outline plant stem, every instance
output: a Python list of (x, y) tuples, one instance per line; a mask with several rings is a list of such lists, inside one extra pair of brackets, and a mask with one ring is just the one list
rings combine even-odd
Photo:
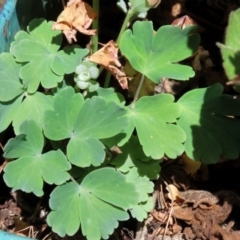
[(119, 45), (120, 39), (123, 33), (126, 29), (128, 27), (128, 23), (129, 23), (131, 18), (132, 18), (134, 14), (131, 10), (131, 8), (127, 13), (123, 23), (119, 34), (116, 42), (117, 44), (118, 45)]
[(66, 6), (65, 1), (66, 0), (62, 0), (63, 9), (65, 9)]
[(71, 181), (78, 184), (79, 185), (77, 181), (70, 175), (70, 177)]
[(111, 74), (112, 73), (108, 72), (107, 73), (104, 84), (104, 88), (108, 88), (109, 86)]
[[(128, 26), (128, 24), (130, 20), (134, 14), (131, 10), (131, 8), (127, 13), (123, 23), (119, 34), (116, 42), (118, 46), (120, 41), (121, 36)], [(111, 74), (110, 72), (107, 72), (106, 78), (105, 79), (104, 88), (107, 88), (109, 86)]]
[(139, 94), (142, 87), (143, 83), (145, 79), (145, 75), (142, 74), (141, 79), (140, 81), (136, 92), (132, 103), (130, 107), (133, 108), (135, 104), (138, 99)]
[[(97, 51), (98, 49), (98, 34), (94, 35), (92, 37), (92, 51), (93, 53)], [(93, 0), (93, 8), (98, 14), (99, 12), (99, 0)], [(98, 31), (99, 27), (99, 19), (97, 16), (97, 18), (93, 20), (93, 24), (92, 25), (93, 29), (97, 29)]]

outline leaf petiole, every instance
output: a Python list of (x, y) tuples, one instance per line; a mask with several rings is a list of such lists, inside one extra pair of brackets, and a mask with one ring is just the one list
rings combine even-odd
[[(123, 23), (119, 34), (116, 42), (118, 46), (120, 41), (121, 36), (128, 26), (128, 22), (129, 23), (131, 18), (135, 15), (135, 12), (134, 12), (130, 9), (127, 13)], [(106, 76), (105, 82), (104, 84), (104, 88), (108, 88), (109, 86), (111, 74), (109, 71)]]
[[(98, 34), (96, 34), (92, 36), (92, 51), (93, 53), (97, 51), (98, 49)], [(93, 0), (93, 8), (98, 14), (99, 12), (99, 0)], [(99, 18), (97, 17), (98, 18), (94, 19), (92, 25), (94, 30), (95, 29), (99, 29)]]
[(138, 99), (139, 94), (142, 87), (143, 83), (145, 79), (145, 75), (142, 74), (141, 79), (138, 86), (137, 90), (135, 94), (134, 99), (130, 107), (132, 109), (133, 108), (135, 104)]

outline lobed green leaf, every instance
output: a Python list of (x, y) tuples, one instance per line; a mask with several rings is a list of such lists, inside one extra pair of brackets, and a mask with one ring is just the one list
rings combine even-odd
[(42, 154), (43, 142), (43, 137), (41, 129), (32, 119), (31, 121), (23, 123), (20, 127), (20, 135), (13, 139), (10, 139), (4, 148), (4, 156), (7, 158), (19, 158), (16, 160), (8, 163), (4, 169), (4, 180), (8, 186), (13, 188), (13, 191), (20, 189), (26, 192), (32, 192), (38, 196), (43, 196), (43, 181), (44, 181), (50, 184), (61, 184), (67, 181), (71, 177), (67, 172), (71, 167), (64, 154), (60, 150), (52, 151)]
[(16, 135), (19, 134), (19, 129), (21, 124), (26, 120), (33, 120), (37, 123), (42, 127), (44, 126), (44, 119), (43, 119), (45, 110), (46, 111), (52, 109), (52, 101), (50, 97), (39, 92), (37, 92), (32, 95), (27, 95), (21, 104), (16, 111), (14, 116), (13, 123), (14, 131)]
[(149, 157), (146, 157), (141, 146), (137, 137), (132, 136), (126, 144), (120, 148), (121, 153), (120, 153), (115, 157), (114, 158), (111, 163), (112, 164), (120, 171), (124, 173), (129, 172), (132, 167), (136, 168), (140, 176), (146, 176), (150, 179), (156, 179), (159, 177), (160, 169), (161, 169), (159, 163), (161, 162), (156, 160), (152, 161)]
[(228, 159), (236, 159), (240, 152), (240, 138), (239, 134), (240, 130), (240, 121), (228, 116), (235, 116), (240, 115), (240, 100), (234, 99), (229, 95), (222, 95), (223, 88), (221, 84), (215, 84), (207, 88), (192, 90), (181, 97), (178, 101), (178, 103), (181, 109), (181, 113), (180, 117), (177, 121), (177, 125), (181, 127), (185, 132), (187, 136), (186, 142), (184, 144), (187, 155), (192, 159), (201, 161), (207, 164), (219, 162), (220, 156), (222, 156)]
[(1, 86), (0, 91), (0, 101), (5, 102), (11, 101), (24, 92), (23, 87), (20, 81), (19, 77), (19, 73), (21, 66), (20, 64), (16, 63), (13, 57), (10, 53), (2, 53), (0, 56), (0, 82)]
[(91, 165), (98, 166), (102, 163), (105, 157), (104, 145), (100, 141), (99, 139), (107, 138), (115, 135), (122, 131), (127, 124), (128, 120), (125, 116), (126, 111), (115, 103), (111, 101), (106, 102), (102, 97), (95, 96), (84, 101), (81, 94), (75, 94), (73, 88), (67, 87), (58, 92), (58, 94), (53, 98), (54, 110), (46, 111), (44, 119), (45, 124), (44, 129), (45, 135), (52, 140), (60, 140), (69, 138), (70, 140), (67, 146), (67, 155), (70, 162), (77, 166), (83, 167), (87, 167)]
[(7, 102), (0, 102), (0, 132), (3, 132), (10, 124), (14, 118), (16, 114), (16, 113), (21, 105), (22, 97), (24, 96), (20, 96), (16, 98)]
[(142, 146), (143, 146), (143, 150), (146, 156), (150, 156), (154, 159), (158, 159), (162, 158), (165, 154), (171, 158), (175, 158), (179, 155), (183, 153), (184, 150), (183, 143), (186, 139), (185, 133), (183, 131), (180, 127), (173, 124), (180, 115), (180, 109), (177, 103), (174, 103), (174, 97), (169, 94), (158, 94), (160, 95), (142, 97), (136, 102), (134, 106), (130, 106), (128, 113), (128, 115), (130, 122), (127, 129), (123, 130), (126, 132), (126, 136), (129, 137), (133, 131), (135, 127), (137, 131), (139, 140)]
[(188, 26), (182, 30), (180, 27), (170, 25), (162, 26), (154, 35), (153, 24), (149, 21), (144, 21), (142, 22), (138, 21), (133, 24), (133, 30), (126, 30), (121, 37), (120, 42), (120, 49), (130, 62), (133, 68), (146, 76), (155, 83), (160, 83), (163, 77), (181, 80), (188, 80), (189, 78), (194, 76), (194, 72), (191, 67), (179, 64), (177, 63), (189, 57), (195, 53), (200, 43), (200, 39), (198, 34), (192, 33), (196, 30), (196, 26)]
[(29, 24), (28, 33), (21, 31), (18, 32), (15, 37), (15, 41), (11, 45), (10, 52), (15, 56), (17, 61), (26, 64), (20, 68), (19, 76), (23, 81), (23, 85), (27, 88), (29, 93), (33, 93), (38, 89), (40, 82), (43, 87), (48, 89), (56, 87), (58, 83), (63, 80), (63, 75), (74, 72), (76, 67), (82, 59), (89, 51), (86, 49), (81, 49), (76, 46), (68, 46), (58, 52), (62, 41), (62, 35), (60, 31), (52, 31), (52, 22), (47, 22), (43, 19), (35, 19)]
[[(223, 60), (223, 66), (229, 80), (234, 80), (235, 77), (239, 77), (240, 71), (239, 60), (240, 62), (240, 45), (238, 32), (240, 21), (240, 9), (235, 10), (237, 11), (232, 11), (229, 16), (228, 25), (226, 29), (225, 40), (225, 44), (216, 43), (220, 47)], [(240, 89), (239, 85), (234, 86), (239, 93)]]
[(107, 239), (108, 237), (118, 225), (118, 221), (127, 220), (129, 217), (126, 210), (136, 205), (138, 201), (138, 195), (133, 184), (126, 181), (125, 177), (120, 173), (111, 168), (103, 168), (91, 172), (84, 178), (80, 186), (76, 183), (66, 183), (65, 185), (59, 186), (52, 192), (50, 200), (50, 206), (53, 211), (48, 216), (47, 221), (50, 226), (52, 226), (53, 230), (63, 237), (67, 234), (72, 235), (77, 232), (81, 223), (82, 233), (89, 239), (98, 239), (102, 238)]

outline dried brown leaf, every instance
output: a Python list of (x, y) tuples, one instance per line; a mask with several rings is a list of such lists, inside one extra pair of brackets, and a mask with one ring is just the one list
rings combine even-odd
[(116, 78), (123, 89), (128, 89), (128, 82), (129, 78), (124, 71), (123, 67), (119, 61), (118, 58), (118, 53), (119, 49), (116, 43), (112, 40), (111, 40), (100, 49), (89, 57), (89, 60), (96, 63), (101, 65), (113, 74), (114, 77)]
[(53, 25), (52, 29), (55, 30), (62, 30), (67, 39), (69, 43), (72, 43), (72, 40), (76, 41), (76, 35), (77, 31), (87, 35), (92, 35), (96, 34), (96, 30), (88, 30), (93, 20), (93, 19), (97, 18), (97, 14), (91, 6), (81, 0), (70, 0), (67, 5), (67, 6), (58, 17), (56, 22), (53, 23)]
[(118, 54), (119, 48), (117, 44), (112, 40), (111, 40), (100, 49), (89, 57), (89, 60), (98, 64), (102, 65), (103, 67), (107, 67), (110, 65), (116, 65), (117, 67), (121, 67), (121, 64), (118, 59)]
[(179, 192), (177, 188), (177, 187), (172, 184), (168, 184), (166, 190), (167, 188), (167, 190), (169, 193), (167, 195), (170, 200), (175, 201), (176, 197), (178, 196)]

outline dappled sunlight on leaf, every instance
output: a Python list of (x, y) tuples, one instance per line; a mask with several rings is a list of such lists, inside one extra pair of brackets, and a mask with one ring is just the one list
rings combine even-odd
[(43, 185), (44, 181), (50, 184), (61, 184), (68, 180), (71, 176), (66, 172), (72, 168), (65, 155), (64, 155), (61, 150), (54, 151), (54, 150), (43, 153), (44, 139), (41, 128), (32, 120), (30, 121), (25, 121), (21, 126), (19, 135), (12, 139), (10, 139), (4, 148), (4, 157), (9, 158), (18, 158), (17, 160), (9, 162), (4, 169), (4, 179), (7, 185), (13, 188), (13, 191), (20, 189), (26, 192), (33, 192), (37, 196), (41, 196), (44, 194), (43, 189)]
[(49, 89), (57, 86), (59, 82), (63, 81), (63, 75), (74, 72), (76, 67), (84, 56), (88, 53), (88, 49), (79, 48), (77, 45), (67, 46), (60, 50), (59, 49), (62, 42), (62, 35), (60, 31), (52, 31), (51, 28), (52, 22), (48, 22), (43, 19), (35, 19), (29, 23), (28, 32), (20, 31), (15, 35), (15, 41), (11, 43), (10, 53), (15, 56), (16, 61), (22, 63), (22, 67), (20, 69), (19, 76), (22, 80), (23, 86), (27, 89), (29, 93), (34, 93), (38, 88), (40, 83), (45, 88)]
[(121, 221), (129, 219), (129, 214), (125, 211), (137, 205), (139, 197), (134, 184), (128, 181), (124, 175), (114, 170), (113, 168), (106, 167), (91, 172), (84, 178), (80, 185), (74, 182), (67, 183), (54, 189), (55, 190), (51, 193), (50, 206), (53, 211), (48, 216), (47, 221), (50, 226), (52, 226), (53, 230), (63, 237), (67, 234), (72, 235), (77, 232), (81, 224), (82, 233), (89, 239), (98, 239), (102, 238), (107, 239), (108, 237), (118, 225), (118, 221)]
[[(69, 138), (70, 140), (67, 146), (67, 155), (70, 162), (76, 166), (87, 167), (91, 165), (98, 166), (104, 161), (105, 157), (104, 145), (100, 141), (99, 139), (109, 138), (121, 132), (128, 123), (128, 119), (126, 117), (126, 111), (112, 101), (106, 102), (103, 98), (96, 96), (86, 100), (84, 100), (82, 95), (74, 93), (74, 89), (70, 87), (67, 87), (62, 90), (53, 99), (54, 109), (46, 111), (44, 117), (44, 124), (45, 122), (44, 131), (46, 136), (50, 139), (58, 141), (60, 140)], [(68, 112), (70, 108), (72, 112)]]
[(129, 29), (124, 32), (120, 39), (120, 49), (123, 55), (127, 58), (134, 69), (143, 74), (148, 78), (155, 83), (159, 84), (164, 77), (179, 80), (187, 80), (195, 74), (191, 67), (177, 63), (191, 56), (197, 49), (200, 42), (200, 38), (198, 34), (195, 34), (196, 26), (187, 26), (186, 28), (182, 29), (176, 26), (167, 25), (159, 28), (154, 35), (153, 23), (149, 21), (142, 22), (138, 21), (133, 24), (132, 30)]
[(194, 160), (200, 160), (204, 163), (209, 164), (218, 162), (221, 156), (230, 159), (236, 159), (239, 155), (240, 151), (239, 140), (240, 124), (239, 120), (228, 116), (238, 116), (240, 113), (240, 107), (239, 109), (240, 99), (234, 99), (231, 95), (222, 94), (223, 90), (223, 86), (218, 83), (206, 88), (196, 89), (188, 92), (181, 97), (178, 101), (181, 111), (180, 117), (177, 121), (177, 125), (183, 129), (186, 134), (187, 138), (186, 142), (184, 143), (185, 147), (185, 151), (188, 157)]
[(135, 128), (138, 134), (139, 140), (144, 152), (146, 156), (150, 156), (154, 159), (158, 159), (162, 158), (165, 154), (171, 158), (175, 158), (183, 153), (184, 149), (183, 143), (186, 139), (186, 135), (182, 129), (174, 124), (179, 116), (180, 114), (180, 109), (177, 103), (174, 103), (174, 97), (169, 94), (161, 94), (153, 96), (145, 96), (141, 98), (137, 101), (133, 107), (130, 107), (128, 112), (129, 122), (128, 126), (125, 128), (124, 133), (126, 133), (126, 137), (121, 141), (125, 143), (130, 137)]

